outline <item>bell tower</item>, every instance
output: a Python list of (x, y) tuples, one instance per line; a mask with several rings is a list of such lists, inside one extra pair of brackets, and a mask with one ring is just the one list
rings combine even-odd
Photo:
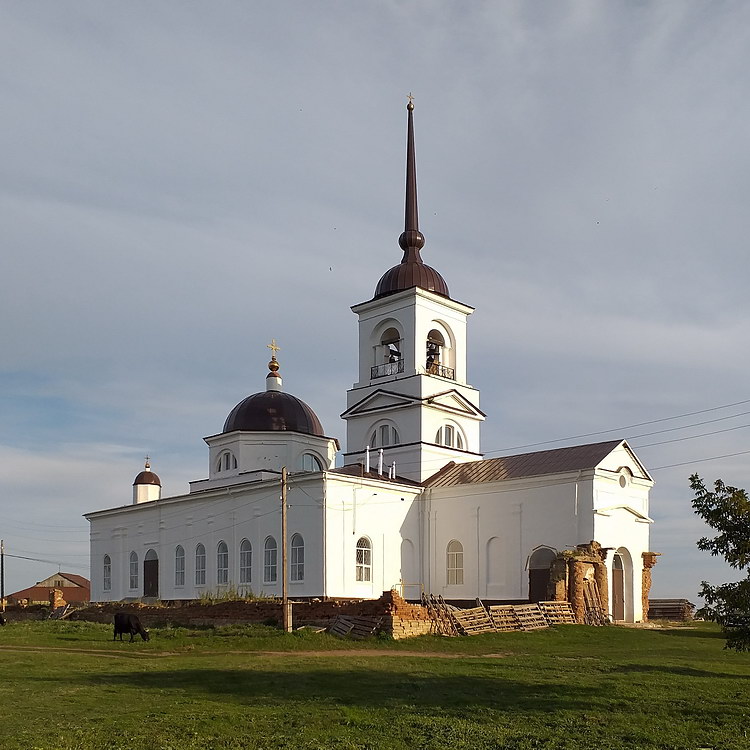
[(467, 383), (467, 318), (473, 311), (472, 307), (451, 299), (447, 285), (440, 273), (423, 262), (420, 254), (426, 240), (419, 229), (413, 118), (414, 104), (410, 95), (408, 104), (405, 227), (398, 241), (403, 253), (401, 262), (387, 271), (378, 282), (372, 300), (351, 307), (359, 319), (359, 379), (347, 393), (347, 410), (341, 415), (347, 422), (347, 442), (346, 463), (365, 462), (369, 448), (371, 470), (377, 469), (382, 449), (384, 472), (395, 463), (395, 472), (399, 476), (422, 482), (450, 461), (461, 462), (481, 459), (479, 427), (484, 415), (479, 408), (479, 392)]

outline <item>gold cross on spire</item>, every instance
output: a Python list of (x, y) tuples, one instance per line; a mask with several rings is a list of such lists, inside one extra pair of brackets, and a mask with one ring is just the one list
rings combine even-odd
[(276, 352), (280, 350), (280, 347), (277, 346), (276, 343), (275, 339), (272, 339), (272, 343), (266, 347), (272, 350), (272, 358), (276, 359), (275, 358)]
[(414, 97), (410, 92), (407, 96), (407, 97), (409, 104), (413, 104), (414, 98)]

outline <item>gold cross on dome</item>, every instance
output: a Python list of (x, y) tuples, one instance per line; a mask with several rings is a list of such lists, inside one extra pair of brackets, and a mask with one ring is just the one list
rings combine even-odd
[(266, 347), (272, 350), (272, 357), (275, 358), (275, 353), (281, 349), (276, 344), (276, 343), (275, 339), (272, 339), (272, 343)]
[(407, 97), (409, 104), (413, 104), (414, 98), (414, 97), (410, 92), (407, 96)]
[(145, 466), (147, 469), (150, 465), (150, 457), (151, 456), (147, 455), (145, 457)]

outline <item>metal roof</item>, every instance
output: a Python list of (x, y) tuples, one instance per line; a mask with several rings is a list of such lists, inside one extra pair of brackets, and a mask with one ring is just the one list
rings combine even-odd
[(425, 486), (438, 487), (506, 480), (583, 470), (593, 469), (623, 441), (610, 441), (489, 459), (459, 464), (450, 463), (426, 481)]

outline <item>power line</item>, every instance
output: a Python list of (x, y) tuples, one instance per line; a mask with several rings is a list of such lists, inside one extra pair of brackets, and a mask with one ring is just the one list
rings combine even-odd
[(723, 429), (691, 436), (686, 436), (678, 438), (641, 445), (634, 445), (633, 447), (638, 449), (672, 443), (685, 441), (724, 433), (750, 427), (750, 425), (746, 424), (730, 428)]
[(672, 464), (653, 468), (649, 471), (656, 471), (671, 468), (690, 465), (692, 464), (716, 460), (750, 454), (750, 450), (706, 458), (696, 459), (690, 461)]
[[(544, 445), (587, 437), (591, 437), (610, 433), (623, 431), (652, 424), (660, 423), (711, 412), (742, 405), (750, 403), (750, 399), (686, 413), (678, 415), (656, 419), (615, 428), (586, 433), (545, 441), (505, 448), (486, 452), (487, 453), (497, 453)], [(738, 415), (732, 415), (721, 419), (728, 419)], [(686, 427), (677, 427), (676, 429), (683, 429)], [(744, 412), (741, 414), (746, 414), (750, 412)]]
[(16, 555), (5, 552), (5, 557), (45, 563), (55, 565), (62, 567), (63, 566), (74, 567), (80, 569), (88, 570), (90, 566), (82, 565), (79, 563), (74, 563), (67, 561), (56, 561), (26, 556)]

